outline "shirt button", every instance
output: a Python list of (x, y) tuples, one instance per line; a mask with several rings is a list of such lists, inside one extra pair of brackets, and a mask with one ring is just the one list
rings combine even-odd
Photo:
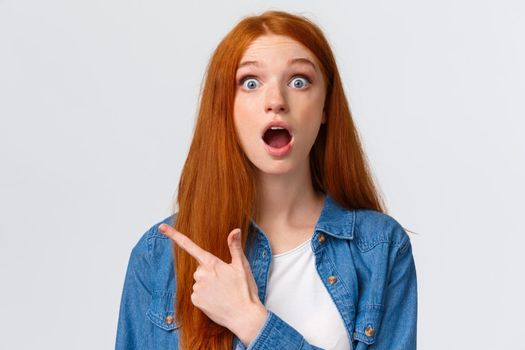
[(337, 280), (338, 279), (334, 276), (330, 276), (328, 277), (328, 281), (330, 284), (334, 284)]
[(321, 243), (325, 242), (326, 238), (325, 239), (324, 233), (323, 235), (322, 233), (318, 235), (318, 241)]
[(262, 256), (265, 257), (266, 257), (266, 253), (267, 254), (265, 249), (264, 251), (263, 249)]
[(370, 337), (374, 335), (374, 330), (372, 326), (368, 325), (365, 329), (365, 335), (368, 337)]
[(168, 315), (165, 319), (165, 322), (168, 324), (172, 324), (174, 320), (174, 317), (172, 315)]

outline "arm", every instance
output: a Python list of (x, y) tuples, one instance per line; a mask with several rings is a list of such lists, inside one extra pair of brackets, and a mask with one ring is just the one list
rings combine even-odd
[(133, 249), (130, 256), (124, 283), (120, 306), (115, 348), (118, 350), (131, 349), (143, 349), (146, 344), (145, 327), (147, 323), (146, 314), (148, 306), (151, 300), (150, 280), (145, 277), (149, 275), (150, 267), (150, 263), (147, 245), (147, 234), (146, 232)]
[(283, 349), (306, 350), (325, 350), (323, 349), (309, 344), (301, 334), (291, 326), (270, 310), (267, 309), (268, 315), (262, 327), (254, 339), (249, 343), (248, 347), (240, 341), (236, 349), (237, 350), (264, 350)]
[[(380, 331), (374, 344), (370, 345), (369, 350), (416, 350), (417, 322), (417, 285), (416, 272), (410, 240), (407, 235), (407, 239), (398, 249), (391, 272), (386, 292), (384, 304), (385, 308)], [(356, 350), (367, 349), (367, 345), (359, 341)]]

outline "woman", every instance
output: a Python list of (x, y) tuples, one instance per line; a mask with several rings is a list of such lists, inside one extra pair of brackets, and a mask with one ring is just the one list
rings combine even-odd
[(116, 345), (120, 349), (416, 349), (417, 290), (415, 269), (409, 237), (399, 223), (386, 214), (371, 175), (350, 113), (332, 51), (320, 29), (306, 18), (279, 11), (269, 11), (260, 15), (245, 18), (226, 35), (215, 51), (208, 68), (193, 140), (180, 179), (177, 202), (179, 211), (151, 227), (132, 250), (121, 301)]

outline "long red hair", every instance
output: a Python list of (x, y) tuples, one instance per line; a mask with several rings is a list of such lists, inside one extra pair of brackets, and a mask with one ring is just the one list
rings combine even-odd
[[(252, 218), (257, 217), (255, 175), (254, 166), (245, 155), (237, 138), (233, 121), (233, 110), (236, 87), (235, 76), (238, 64), (247, 46), (256, 38), (265, 34), (285, 35), (301, 43), (315, 55), (320, 63), (327, 88), (325, 101), (326, 123), (322, 125), (310, 154), (310, 166), (313, 187), (317, 192), (330, 194), (341, 206), (351, 209), (365, 208), (385, 212), (384, 204), (374, 183), (347, 101), (331, 48), (319, 27), (304, 17), (280, 11), (268, 11), (259, 15), (244, 18), (228, 33), (215, 50), (207, 68), (192, 142), (182, 171), (177, 194), (178, 213), (174, 223), (175, 228), (189, 237), (200, 246), (226, 262), (231, 259), (226, 237), (233, 228), (241, 227), (244, 247)], [(233, 333), (226, 328), (213, 322), (191, 302), (193, 274), (198, 265), (195, 259), (174, 244), (174, 262), (176, 277), (176, 319), (179, 326), (179, 341), (183, 349), (197, 349), (228, 350), (232, 348)]]

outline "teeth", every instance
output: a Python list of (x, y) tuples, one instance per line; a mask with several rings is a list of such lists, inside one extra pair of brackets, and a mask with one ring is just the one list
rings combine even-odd
[(281, 130), (286, 129), (281, 127), (275, 126), (273, 126), (269, 129), (276, 130)]

